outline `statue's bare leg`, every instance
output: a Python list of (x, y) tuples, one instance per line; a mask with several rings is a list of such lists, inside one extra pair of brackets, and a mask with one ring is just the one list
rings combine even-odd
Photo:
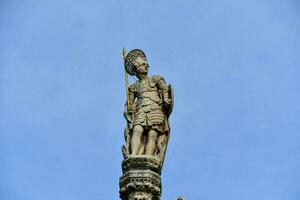
[(157, 147), (159, 151), (159, 160), (162, 161), (164, 156), (165, 151), (165, 147), (164, 145), (166, 137), (166, 135), (164, 134), (162, 135), (160, 135), (157, 139)]
[(143, 131), (143, 127), (139, 125), (135, 125), (133, 128), (133, 134), (131, 140), (131, 153), (132, 151), (131, 155), (137, 155), (137, 153), (138, 153), (141, 142), (141, 138)]
[(146, 147), (146, 155), (154, 155), (156, 148), (156, 141), (157, 135), (158, 135), (156, 131), (151, 129), (148, 133), (148, 139)]

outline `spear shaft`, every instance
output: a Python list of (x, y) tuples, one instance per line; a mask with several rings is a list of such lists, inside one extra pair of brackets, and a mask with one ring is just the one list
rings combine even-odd
[[(126, 72), (126, 68), (124, 71), (125, 79), (126, 93), (127, 104), (127, 108), (130, 106), (128, 105), (129, 103), (129, 96), (128, 81), (128, 73)], [(125, 66), (126, 51), (126, 50), (123, 46), (123, 50), (122, 54), (123, 52), (124, 66)]]

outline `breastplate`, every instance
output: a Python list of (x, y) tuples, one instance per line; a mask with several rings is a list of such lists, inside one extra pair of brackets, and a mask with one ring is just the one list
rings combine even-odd
[(161, 100), (159, 92), (156, 86), (152, 87), (150, 85), (148, 80), (146, 81), (140, 81), (137, 88), (137, 106), (141, 108), (141, 107), (150, 106), (153, 104), (161, 104)]

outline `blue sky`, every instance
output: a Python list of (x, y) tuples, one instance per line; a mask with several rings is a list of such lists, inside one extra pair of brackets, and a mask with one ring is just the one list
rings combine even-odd
[(118, 199), (118, 181), (121, 171), (124, 120), (122, 116), (125, 94), (122, 47), (144, 49), (149, 62), (151, 75), (158, 74), (163, 75), (168, 83), (173, 84), (175, 91), (175, 107), (170, 120), (172, 133), (163, 172), (163, 199), (175, 199), (179, 194), (190, 200), (206, 199), (255, 200), (300, 200), (300, 123), (300, 56), (300, 2), (296, 0), (247, 0), (143, 1), (138, 0), (120, 1), (107, 1), (93, 0), (83, 1), (57, 0), (27, 1), (1, 0), (0, 5), (0, 194), (0, 200), (81, 200)]

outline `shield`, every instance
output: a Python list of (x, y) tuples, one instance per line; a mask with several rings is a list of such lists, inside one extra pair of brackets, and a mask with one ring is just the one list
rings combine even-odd
[(168, 91), (170, 100), (171, 100), (170, 104), (167, 109), (167, 112), (166, 112), (168, 119), (171, 114), (173, 109), (174, 103), (174, 93), (173, 88), (171, 84), (169, 84), (168, 87)]

